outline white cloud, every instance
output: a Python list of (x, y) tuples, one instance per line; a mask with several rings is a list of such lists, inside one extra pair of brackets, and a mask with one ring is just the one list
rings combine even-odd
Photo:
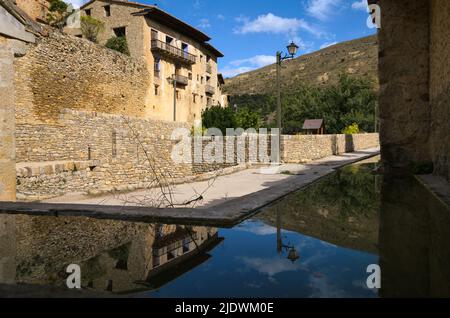
[(67, 0), (64, 2), (71, 4), (74, 8), (78, 8), (82, 6), (83, 4), (87, 2), (87, 0)]
[(204, 18), (199, 21), (198, 27), (201, 28), (205, 29), (206, 28), (210, 28), (211, 26), (209, 19)]
[(267, 65), (272, 64), (276, 62), (276, 58), (275, 56), (265, 55), (258, 55), (250, 58), (237, 60), (230, 62), (230, 65), (235, 66), (240, 66), (244, 64), (249, 64), (252, 66), (259, 67), (263, 67)]
[(249, 72), (255, 69), (256, 68), (248, 67), (244, 67), (232, 68), (228, 66), (227, 66), (220, 70), (220, 73), (226, 78), (230, 78), (238, 75), (244, 73)]
[[(256, 235), (263, 236), (276, 234), (277, 230), (277, 229), (271, 226), (267, 225), (263, 223), (256, 223), (248, 222), (243, 226), (237, 227), (236, 230), (246, 232), (248, 232)], [(272, 62), (276, 62), (274, 58)], [(270, 58), (272, 57), (267, 57)]]
[(296, 36), (299, 31), (302, 30), (312, 34), (318, 38), (326, 36), (326, 32), (325, 32), (319, 28), (308, 23), (303, 19), (279, 17), (271, 13), (258, 16), (256, 19), (252, 20), (246, 17), (241, 16), (235, 19), (236, 21), (242, 24), (233, 31), (237, 34), (262, 33), (283, 34), (287, 34), (290, 36)]
[(321, 21), (326, 21), (340, 9), (343, 0), (309, 0), (306, 9), (307, 13), (311, 16)]
[(271, 277), (280, 273), (287, 272), (298, 271), (304, 269), (304, 266), (299, 263), (293, 263), (286, 259), (278, 258), (260, 258), (242, 257), (238, 257), (239, 260), (243, 261), (244, 265), (250, 268), (259, 272), (259, 273), (267, 275)]
[(356, 10), (362, 10), (367, 11), (368, 5), (368, 4), (367, 0), (361, 0), (357, 2), (354, 2), (351, 7)]
[(334, 45), (338, 43), (339, 42), (329, 42), (322, 44), (320, 47), (320, 49), (323, 49)]
[(256, 55), (256, 56), (249, 58), (237, 60), (232, 61), (220, 71), (226, 78), (235, 76), (244, 73), (272, 64), (276, 62), (276, 56), (260, 55)]
[(224, 21), (226, 18), (224, 15), (220, 14), (219, 14), (216, 16), (218, 20), (220, 20)]

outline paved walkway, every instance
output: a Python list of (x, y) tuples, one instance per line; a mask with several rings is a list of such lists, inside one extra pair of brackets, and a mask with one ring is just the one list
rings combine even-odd
[[(161, 193), (158, 189), (137, 191), (120, 195), (108, 195), (95, 198), (83, 195), (68, 195), (38, 203), (10, 203), (0, 206), (0, 212), (27, 213), (46, 215), (81, 215), (102, 218), (109, 218), (147, 222), (206, 224), (213, 226), (230, 226), (237, 223), (250, 216), (263, 207), (268, 205), (293, 192), (298, 190), (331, 173), (337, 168), (358, 161), (372, 157), (379, 154), (379, 149), (372, 148), (361, 151), (334, 156), (318, 160), (305, 165), (293, 164), (282, 165), (276, 174), (268, 174), (257, 168), (250, 169), (224, 176), (220, 176), (213, 180), (173, 186), (172, 192), (175, 208), (148, 208), (149, 205), (157, 203)], [(180, 205), (197, 197), (203, 196), (203, 200), (196, 201), (188, 205)]]

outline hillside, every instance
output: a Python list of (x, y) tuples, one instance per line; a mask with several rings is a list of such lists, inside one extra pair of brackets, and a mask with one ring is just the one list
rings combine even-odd
[[(377, 76), (378, 50), (377, 36), (370, 36), (334, 45), (316, 52), (301, 56), (293, 60), (283, 62), (282, 77), (283, 90), (292, 90), (296, 83), (302, 82), (314, 86), (327, 86), (336, 82), (340, 73), (344, 73), (351, 74), (362, 77), (369, 77), (376, 80)], [(257, 70), (239, 75), (233, 78), (226, 79), (225, 83), (224, 91), (228, 94), (232, 96), (248, 94), (267, 94), (271, 95), (275, 92), (276, 78), (276, 68), (274, 64)]]

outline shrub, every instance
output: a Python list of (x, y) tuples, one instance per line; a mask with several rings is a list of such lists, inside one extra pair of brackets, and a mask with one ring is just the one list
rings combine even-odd
[(125, 36), (122, 36), (118, 37), (114, 36), (108, 40), (105, 46), (107, 46), (106, 47), (124, 54), (128, 55), (130, 54), (129, 51), (127, 41)]
[(358, 134), (360, 132), (359, 127), (357, 123), (354, 123), (344, 129), (342, 132), (342, 133), (347, 135)]
[(81, 30), (84, 37), (93, 42), (97, 43), (97, 39), (98, 35), (104, 28), (104, 23), (101, 21), (94, 18), (90, 16), (82, 16), (81, 19)]

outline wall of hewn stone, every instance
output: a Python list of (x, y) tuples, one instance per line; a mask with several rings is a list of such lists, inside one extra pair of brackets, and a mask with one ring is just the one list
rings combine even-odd
[(0, 100), (1, 104), (0, 109), (0, 201), (11, 201), (15, 200), (15, 168), (15, 150), (14, 131), (15, 127), (14, 114), (14, 66), (13, 68), (14, 53), (9, 45), (11, 41), (0, 35)]
[[(206, 147), (213, 149), (210, 136), (202, 138), (203, 147), (199, 152), (195, 150), (193, 141), (187, 149), (191, 151), (192, 159), (200, 159), (194, 162), (174, 163), (172, 155), (175, 146), (179, 146), (179, 139), (172, 141), (172, 134), (175, 128), (190, 128), (187, 124), (149, 120), (140, 118), (78, 111), (66, 109), (62, 111), (56, 124), (30, 123), (18, 123), (16, 128), (17, 178), (17, 190), (21, 198), (36, 199), (49, 196), (62, 195), (69, 192), (85, 192), (93, 194), (115, 191), (127, 191), (155, 186), (154, 179), (156, 175), (163, 176), (171, 183), (191, 181), (198, 175), (234, 166), (240, 163), (260, 163), (257, 154), (249, 151), (249, 139), (233, 141), (236, 152), (232, 157), (233, 162), (226, 163), (227, 148), (225, 142), (222, 155), (224, 159), (223, 163), (208, 162), (201, 158), (205, 153), (216, 154), (215, 150), (205, 151)], [(283, 157), (285, 162), (303, 162), (349, 151), (365, 149), (378, 146), (378, 134), (362, 134), (350, 136), (339, 135), (309, 136), (283, 136)], [(268, 157), (270, 153), (270, 139), (266, 139), (268, 143), (262, 150)], [(240, 157), (238, 151), (238, 143), (244, 150), (244, 156)]]
[(40, 37), (37, 44), (33, 46), (25, 57), (19, 59), (15, 62), (16, 74), (15, 82), (17, 94), (16, 99), (16, 119), (18, 123), (34, 123), (38, 122), (53, 123), (57, 121), (63, 109), (70, 109), (103, 112), (101, 113), (124, 114), (139, 117), (143, 117), (145, 113), (145, 99), (150, 88), (148, 71), (145, 63), (88, 41), (54, 31), (47, 37)]
[(430, 53), (430, 90), (431, 112), (431, 124), (430, 129), (431, 137), (431, 141), (430, 145), (433, 157), (435, 173), (439, 175), (446, 176), (450, 181), (450, 140), (449, 136), (450, 132), (450, 34), (450, 2), (445, 0), (433, 0), (431, 3), (431, 15), (430, 32), (431, 36)]
[(295, 163), (307, 162), (313, 160), (343, 153), (357, 151), (365, 149), (379, 147), (379, 135), (376, 133), (372, 133), (368, 134), (348, 135), (305, 135), (283, 136), (282, 143), (282, 157), (284, 162)]
[(27, 123), (18, 123), (16, 127), (17, 162), (42, 162), (38, 164), (28, 164), (29, 169), (18, 168), (18, 192), (29, 195), (60, 194), (72, 191), (87, 191), (91, 189), (113, 190), (117, 186), (128, 185), (134, 188), (143, 187), (143, 183), (150, 183), (154, 178), (153, 168), (159, 174), (179, 178), (192, 175), (192, 167), (188, 164), (173, 165), (171, 158), (171, 153), (174, 143), (171, 139), (172, 131), (180, 127), (189, 128), (186, 124), (156, 121), (118, 115), (104, 114), (93, 112), (85, 112), (66, 109), (60, 113), (57, 124)]
[(379, 73), (380, 87), (379, 102), (381, 129), (380, 133), (382, 160), (387, 173), (402, 173), (413, 170), (415, 166), (430, 164), (431, 160), (429, 146), (430, 126), (429, 65), (429, 0), (401, 1), (379, 0), (378, 3), (381, 7), (381, 22), (382, 26), (379, 30)]

